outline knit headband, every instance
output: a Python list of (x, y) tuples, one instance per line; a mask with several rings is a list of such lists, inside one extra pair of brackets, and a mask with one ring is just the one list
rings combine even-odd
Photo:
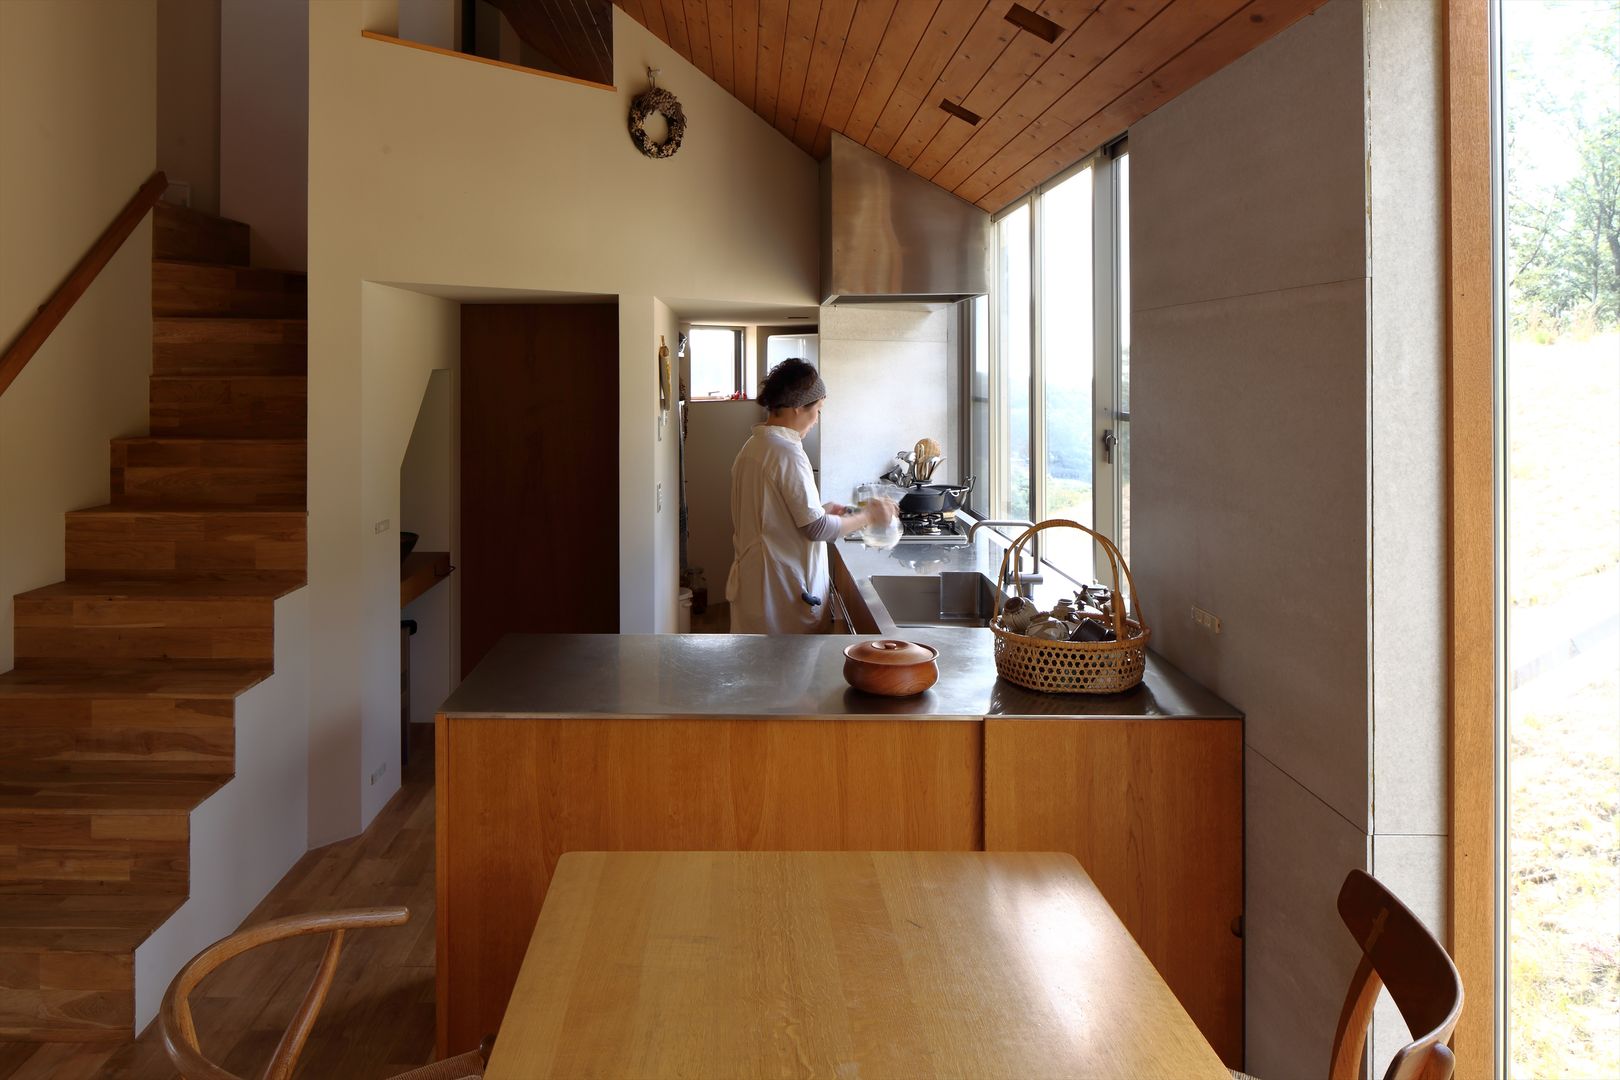
[(822, 399), (827, 396), (827, 390), (824, 381), (818, 374), (815, 379), (794, 392), (790, 392), (777, 401), (771, 403), (770, 407), (777, 408), (798, 408)]

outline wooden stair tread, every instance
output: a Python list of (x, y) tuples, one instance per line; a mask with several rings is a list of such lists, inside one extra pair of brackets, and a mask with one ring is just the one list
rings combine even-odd
[(190, 207), (168, 202), (159, 202), (155, 208), (158, 216), (181, 222), (191, 222), (206, 226), (226, 226), (242, 229), (248, 228), (247, 224), (217, 214), (213, 214)]
[(244, 447), (294, 446), (303, 447), (308, 440), (301, 438), (238, 438), (199, 436), (150, 436), (120, 436), (111, 440), (114, 444), (137, 445), (156, 445), (186, 447), (215, 446)]
[(296, 383), (307, 383), (308, 374), (279, 372), (264, 373), (244, 372), (209, 371), (192, 374), (182, 373), (155, 373), (150, 376), (150, 380), (156, 382), (172, 382), (247, 381), (260, 382), (267, 381), (274, 385), (290, 386)]
[(41, 666), (0, 673), (0, 698), (126, 698), (233, 699), (271, 675), (273, 670), (266, 665), (228, 661), (128, 661), (88, 671), (82, 668)]
[(32, 812), (102, 813), (111, 811), (134, 814), (188, 813), (222, 785), (224, 778), (132, 776), (69, 774), (55, 772), (29, 775), (0, 775), (0, 812)]
[(132, 951), (184, 903), (186, 897), (167, 894), (55, 894), (21, 893), (7, 895), (0, 907), (0, 951), (52, 951), (126, 953)]
[(307, 584), (307, 273), (251, 266), (251, 236), (246, 224), (162, 203), (153, 214), (152, 355), (148, 435), (111, 439), (111, 500), (66, 515), (64, 580), (14, 597), (15, 669), (0, 674), (0, 1039), (114, 1043), (134, 1036), (134, 950), (181, 907), (189, 890), (191, 812), (235, 774), (236, 698), (273, 674), (275, 600)]
[[(291, 316), (255, 316), (220, 314), (201, 314), (197, 315), (167, 315), (153, 316), (154, 336), (156, 341), (176, 340), (193, 341), (203, 328), (223, 330), (232, 340), (256, 332), (274, 331), (282, 333), (304, 330), (307, 326), (307, 318)], [(216, 328), (206, 324), (219, 324)]]
[(186, 600), (190, 601), (229, 600), (248, 598), (276, 599), (305, 585), (304, 575), (292, 572), (254, 571), (229, 576), (213, 575), (194, 580), (183, 577), (126, 579), (69, 579), (15, 595), (18, 601), (93, 599)]
[(154, 271), (161, 269), (173, 269), (179, 272), (200, 269), (212, 269), (228, 271), (250, 271), (257, 274), (284, 276), (290, 278), (307, 278), (307, 271), (264, 267), (246, 266), (235, 263), (201, 260), (189, 260), (161, 257), (155, 257), (152, 261)]
[[(307, 509), (300, 507), (276, 507), (260, 509), (237, 506), (175, 501), (158, 507), (145, 507), (114, 503), (103, 504), (67, 512), (67, 517), (84, 516), (155, 517), (172, 516), (200, 516), (232, 518), (244, 520), (255, 517), (307, 517)], [(299, 442), (304, 440), (287, 440)]]

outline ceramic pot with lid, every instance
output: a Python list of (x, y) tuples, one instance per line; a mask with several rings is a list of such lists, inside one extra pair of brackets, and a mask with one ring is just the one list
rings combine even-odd
[(929, 645), (892, 639), (857, 642), (845, 648), (844, 677), (849, 684), (857, 689), (877, 695), (903, 697), (918, 694), (935, 684), (938, 678), (937, 651)]

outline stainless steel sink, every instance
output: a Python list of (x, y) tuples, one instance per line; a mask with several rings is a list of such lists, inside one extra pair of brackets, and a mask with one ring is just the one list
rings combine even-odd
[(992, 580), (979, 572), (947, 572), (937, 575), (905, 575), (873, 576), (869, 579), (892, 620), (897, 627), (930, 626), (987, 627), (995, 611), (997, 588)]

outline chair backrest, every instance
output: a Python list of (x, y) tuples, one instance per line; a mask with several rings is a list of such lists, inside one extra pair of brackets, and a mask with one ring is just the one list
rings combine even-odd
[(411, 916), (405, 907), (378, 907), (294, 916), (273, 920), (240, 931), (212, 944), (189, 961), (172, 980), (160, 1007), (159, 1019), (164, 1046), (175, 1068), (185, 1080), (242, 1080), (202, 1055), (191, 1013), (188, 997), (201, 980), (225, 962), (253, 948), (289, 938), (320, 933), (332, 934), (308, 990), (261, 1075), (264, 1080), (286, 1080), (290, 1077), (332, 983), (346, 930), (403, 925)]
[(1355, 1080), (1360, 1074), (1360, 1064), (1368, 1026), (1381, 985), (1387, 986), (1414, 1040), (1398, 1051), (1385, 1074), (1385, 1080), (1449, 1080), (1456, 1064), (1447, 1042), (1458, 1023), (1464, 996), (1459, 974), (1443, 946), (1404, 905), (1378, 881), (1361, 870), (1351, 870), (1342, 885), (1337, 904), (1340, 915), (1364, 953), (1351, 982), (1334, 1041), (1330, 1080)]

